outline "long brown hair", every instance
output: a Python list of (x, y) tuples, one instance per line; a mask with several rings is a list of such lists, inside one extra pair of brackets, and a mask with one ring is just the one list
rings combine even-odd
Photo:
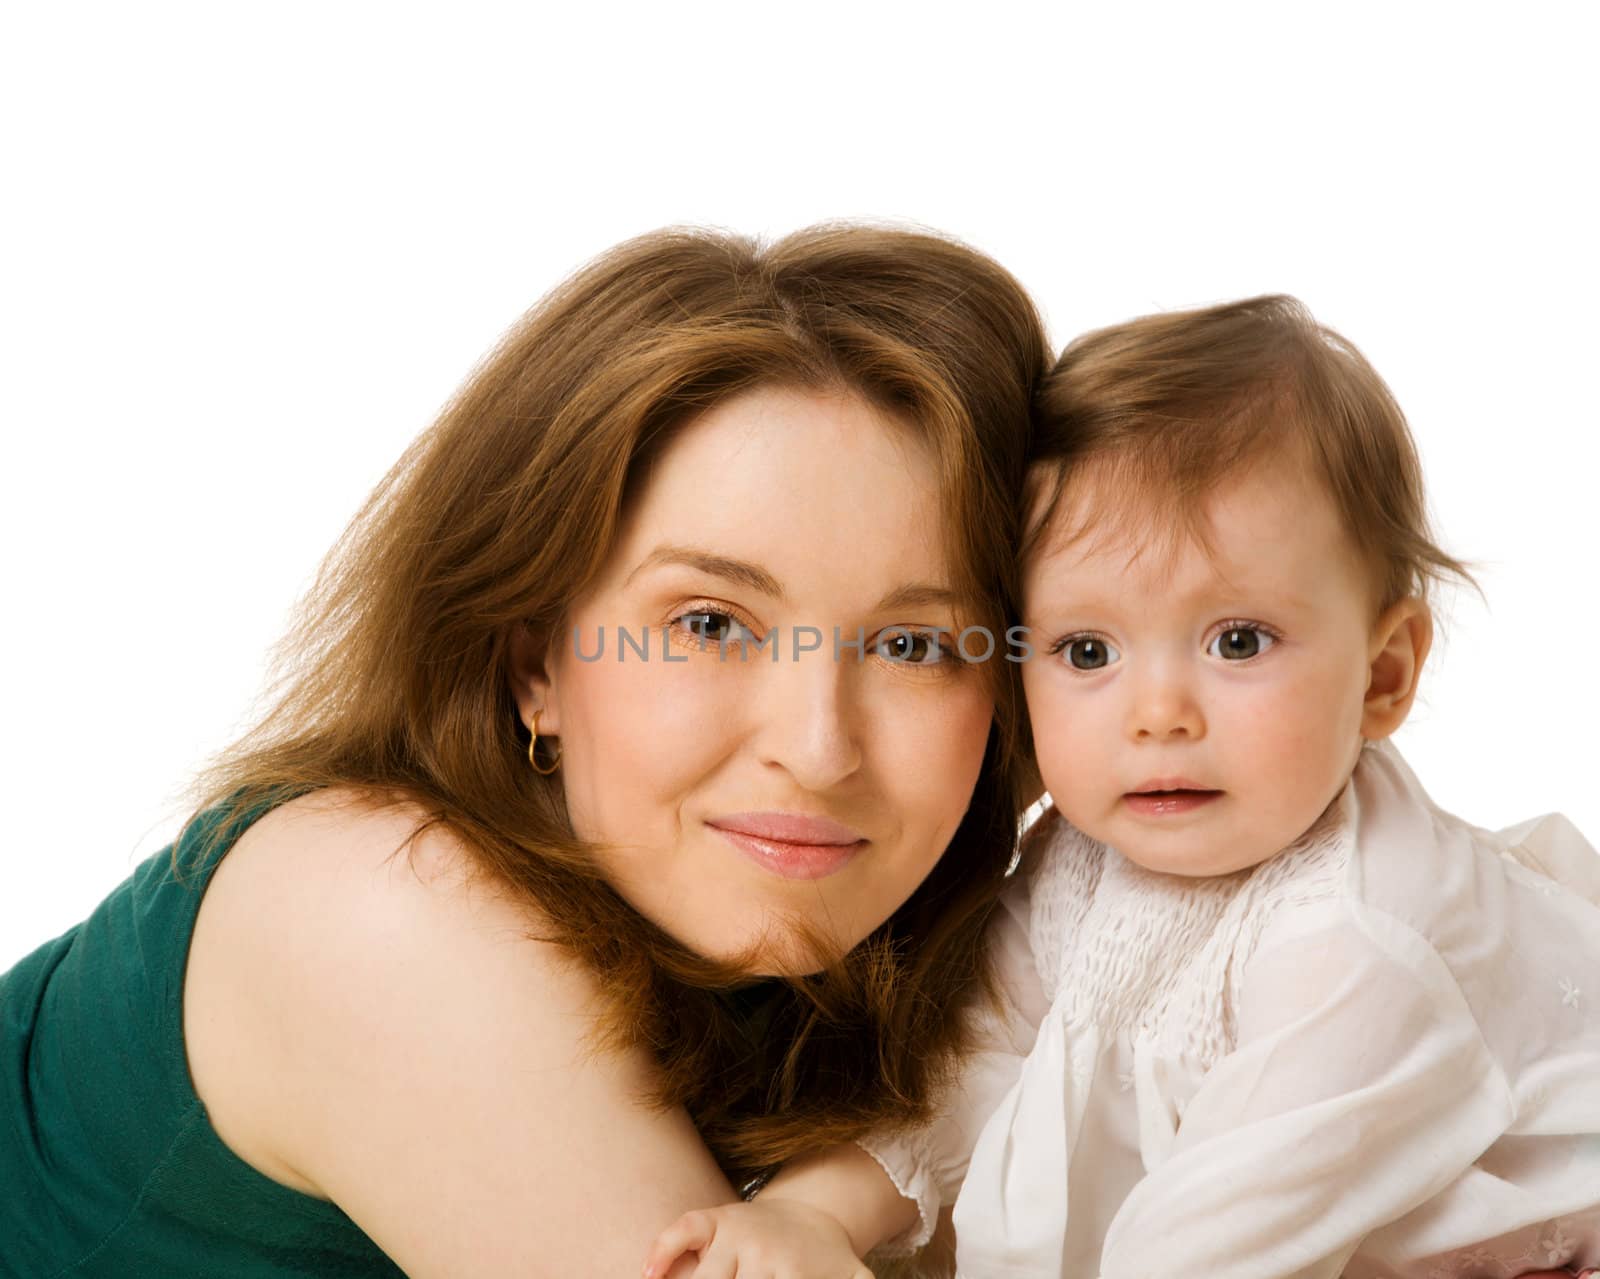
[(814, 977), (756, 983), (691, 952), (635, 912), (605, 881), (567, 819), (560, 778), (535, 774), (508, 685), (508, 639), (519, 626), (550, 636), (605, 561), (634, 483), (677, 426), (726, 397), (761, 384), (849, 390), (914, 425), (940, 463), (948, 560), (970, 623), (999, 634), (1015, 613), (1015, 554), (1030, 397), (1049, 359), (1038, 314), (1017, 281), (982, 254), (931, 234), (836, 224), (798, 232), (765, 246), (731, 234), (671, 229), (624, 243), (581, 270), (524, 316), (384, 479), (330, 553), (278, 651), (264, 717), (196, 781), (194, 809), (256, 809), (313, 788), (338, 785), (419, 805), (426, 820), (457, 834), (482, 871), (535, 908), (546, 936), (584, 963), (603, 988), (600, 1043), (647, 1046), (659, 1063), (658, 1104), (684, 1104), (734, 1180), (885, 1121), (922, 1119), (962, 1043), (960, 1010), (986, 983), (982, 930), (1012, 852), (1027, 784), (1015, 664), (999, 659), (981, 664), (997, 713), (970, 810), (934, 871), (894, 916), (840, 961)]

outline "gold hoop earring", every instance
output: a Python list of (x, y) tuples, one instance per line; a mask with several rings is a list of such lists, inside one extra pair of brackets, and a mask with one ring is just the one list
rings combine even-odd
[(536, 711), (533, 715), (533, 720), (530, 730), (531, 736), (528, 751), (528, 761), (535, 771), (541, 775), (548, 776), (555, 773), (560, 765), (560, 750), (558, 746), (554, 762), (547, 768), (540, 765), (535, 756), (535, 752), (538, 742), (538, 722), (540, 712)]

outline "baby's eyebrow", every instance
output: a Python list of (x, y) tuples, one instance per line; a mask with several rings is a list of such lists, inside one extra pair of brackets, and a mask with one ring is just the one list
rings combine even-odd
[(1188, 606), (1202, 605), (1213, 602), (1221, 609), (1234, 606), (1255, 607), (1269, 606), (1274, 610), (1309, 612), (1315, 608), (1314, 602), (1297, 594), (1294, 590), (1271, 584), (1234, 583), (1219, 579), (1202, 585), (1193, 590), (1175, 596), (1179, 601)]
[[(1187, 590), (1158, 592), (1162, 601), (1186, 610), (1204, 609), (1225, 612), (1232, 610), (1248, 611), (1269, 608), (1274, 612), (1315, 612), (1315, 602), (1292, 591), (1262, 585), (1253, 586), (1211, 581)], [(1073, 612), (1107, 614), (1129, 607), (1134, 593), (1127, 591), (1108, 591), (1101, 586), (1081, 589), (1047, 583), (1028, 594), (1024, 606), (1028, 612), (1045, 606), (1053, 610), (1066, 609)]]

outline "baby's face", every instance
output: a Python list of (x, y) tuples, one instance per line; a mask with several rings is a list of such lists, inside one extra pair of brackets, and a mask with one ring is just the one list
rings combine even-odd
[(1193, 876), (1224, 874), (1264, 860), (1305, 832), (1342, 788), (1358, 756), (1373, 623), (1367, 578), (1326, 494), (1284, 462), (1268, 462), (1224, 483), (1206, 504), (1215, 554), (1187, 542), (1172, 555), (1097, 532), (1097, 513), (1119, 499), (1087, 481), (1067, 494), (1074, 518), (1088, 514), (1088, 535), (1067, 547), (1048, 539), (1024, 572), (1025, 618), (1035, 650), (1023, 673), (1040, 770), (1054, 803), (1073, 824), (1150, 870)]

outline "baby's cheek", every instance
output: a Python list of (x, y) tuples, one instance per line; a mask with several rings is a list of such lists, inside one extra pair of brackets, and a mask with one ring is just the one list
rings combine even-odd
[(1253, 707), (1243, 727), (1251, 774), (1262, 782), (1261, 803), (1294, 838), (1314, 821), (1341, 780), (1348, 756), (1337, 711), (1318, 696), (1320, 689), (1309, 687), (1294, 690), (1294, 696)]
[(1074, 733), (1049, 743), (1050, 749), (1038, 756), (1038, 770), (1052, 799), (1070, 819), (1087, 831), (1094, 826), (1109, 802), (1108, 798), (1123, 791), (1113, 776), (1109, 763), (1115, 743), (1083, 733)]
[(1047, 790), (1061, 804), (1066, 804), (1073, 796), (1090, 794), (1108, 784), (1111, 760), (1117, 744), (1106, 734), (1110, 731), (1095, 724), (1091, 715), (1081, 713), (1070, 718), (1064, 715), (1055, 716), (1043, 724), (1035, 721), (1034, 732), (1035, 746), (1041, 774)]
[(1071, 783), (1076, 772), (1075, 761), (1084, 752), (1093, 738), (1084, 709), (1070, 706), (1071, 699), (1060, 696), (1051, 681), (1024, 667), (1023, 682), (1031, 729), (1034, 752), (1047, 790), (1059, 799), (1059, 791)]

